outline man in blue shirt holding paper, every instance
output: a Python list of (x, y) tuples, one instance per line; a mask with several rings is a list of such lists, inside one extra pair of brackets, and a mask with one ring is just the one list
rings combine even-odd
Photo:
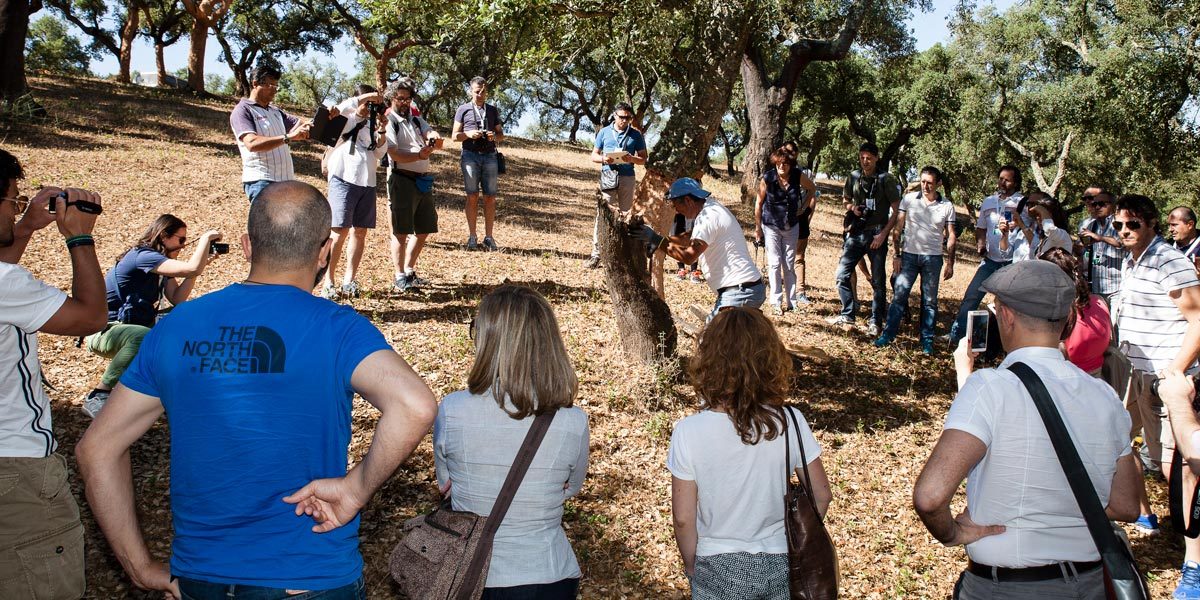
[[(329, 257), (331, 211), (323, 195), (310, 185), (294, 181), (269, 184), (252, 206), (242, 246), (252, 266), (246, 280), (181, 305), (152, 329), (101, 413), (76, 447), (89, 503), (117, 558), (137, 587), (165, 591), (168, 597), (211, 598), (281, 597), (305, 591), (324, 599), (365, 598), (358, 538), (358, 512), (426, 434), (437, 411), (432, 392), (371, 323), (350, 308), (310, 295)], [(171, 429), (171, 503), (174, 532), (169, 566), (151, 558), (137, 522), (128, 448), (165, 413)], [(356, 392), (381, 412), (369, 450), (353, 468), (347, 469), (352, 400)]]
[[(631, 125), (634, 114), (631, 104), (620, 101), (615, 107), (612, 124), (602, 128), (596, 137), (591, 159), (595, 163), (601, 164), (600, 189), (604, 199), (610, 209), (622, 216), (631, 211), (636, 183), (634, 164), (646, 164), (647, 149), (643, 134)], [(585, 268), (596, 268), (600, 264), (598, 238), (601, 214), (597, 211), (593, 237), (593, 246), (591, 256), (585, 263)]]

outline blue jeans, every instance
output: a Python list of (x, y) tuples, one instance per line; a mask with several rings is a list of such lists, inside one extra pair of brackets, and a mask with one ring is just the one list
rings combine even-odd
[(498, 191), (498, 162), (496, 152), (483, 154), (466, 150), (461, 152), (460, 165), (464, 179), (464, 187), (466, 195), (472, 195), (480, 192), (481, 187), (484, 196), (495, 197)]
[(361, 576), (355, 583), (329, 590), (316, 590), (289, 595), (285, 589), (235, 584), (221, 584), (179, 577), (178, 580), (183, 600), (359, 600), (366, 600), (365, 584)]
[(969, 311), (976, 310), (987, 293), (980, 289), (984, 281), (1001, 268), (1008, 265), (1012, 261), (994, 261), (985, 257), (979, 266), (965, 293), (955, 321), (951, 327), (949, 334), (952, 347), (956, 346), (960, 339), (966, 335), (966, 322)]
[(886, 291), (886, 270), (885, 265), (888, 247), (886, 240), (878, 249), (870, 249), (871, 240), (879, 233), (880, 228), (871, 228), (857, 234), (849, 235), (844, 242), (842, 255), (836, 273), (835, 278), (841, 303), (841, 315), (853, 321), (859, 305), (855, 289), (851, 285), (851, 278), (858, 263), (865, 255), (870, 262), (871, 284), (873, 292), (872, 309), (872, 318), (874, 323), (881, 324), (885, 321), (887, 308)]
[(266, 187), (273, 182), (269, 180), (256, 180), (258, 181), (243, 182), (243, 187), (244, 191), (247, 196), (249, 201), (253, 203)]
[(889, 307), (887, 323), (882, 335), (893, 340), (898, 333), (901, 321), (906, 311), (911, 290), (919, 274), (921, 281), (921, 313), (920, 336), (922, 342), (933, 339), (937, 312), (937, 297), (944, 259), (943, 255), (921, 255), (904, 252), (901, 259), (901, 267), (894, 281), (894, 297)]
[(766, 299), (766, 286), (761, 280), (755, 285), (742, 288), (736, 287), (731, 287), (719, 292), (713, 309), (709, 316), (708, 320), (713, 319), (722, 308), (739, 307), (760, 308)]

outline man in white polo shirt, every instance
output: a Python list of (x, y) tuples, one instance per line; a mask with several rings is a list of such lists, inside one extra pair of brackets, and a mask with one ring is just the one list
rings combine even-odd
[[(893, 229), (893, 239), (901, 266), (894, 282), (894, 298), (888, 310), (886, 325), (874, 345), (878, 347), (887, 346), (895, 340), (908, 305), (909, 295), (918, 275), (921, 279), (921, 318), (920, 335), (923, 352), (928, 355), (933, 353), (938, 291), (941, 278), (950, 279), (954, 272), (954, 259), (957, 240), (955, 230), (956, 214), (953, 204), (936, 190), (941, 183), (941, 172), (936, 167), (926, 166), (920, 173), (920, 190), (905, 196), (900, 203), (897, 227)], [(899, 237), (903, 231), (903, 246)]]
[(289, 144), (293, 141), (308, 139), (310, 124), (291, 115), (271, 104), (278, 90), (281, 73), (276, 67), (261, 64), (250, 72), (251, 91), (248, 98), (241, 99), (231, 112), (230, 124), (236, 139), (243, 166), (242, 179), (243, 187), (249, 201), (253, 202), (268, 184), (275, 181), (286, 181), (295, 179)]
[[(1069, 598), (1103, 600), (1106, 596), (1099, 554), (1040, 415), (1026, 387), (1008, 367), (1018, 361), (1030, 367), (1043, 382), (1074, 441), (1089, 477), (1109, 519), (1132, 520), (1136, 515), (1136, 487), (1140, 478), (1128, 442), (1129, 417), (1112, 388), (1067, 361), (1058, 349), (1059, 339), (1070, 315), (1076, 289), (1071, 278), (1052, 262), (1035, 260), (1016, 263), (998, 270), (980, 288), (994, 295), (1001, 342), (1009, 354), (999, 367), (972, 372), (974, 359), (964, 338), (954, 356), (960, 389), (947, 416), (943, 432), (913, 489), (914, 506), (929, 532), (945, 546), (965, 545), (970, 562), (955, 586), (955, 599), (1012, 598)], [(958, 517), (952, 516), (950, 504), (965, 477), (967, 507)]]
[[(1129, 360), (1133, 369), (1125, 401), (1132, 419), (1132, 431), (1142, 428), (1150, 458), (1168, 475), (1175, 442), (1163, 403), (1153, 391), (1152, 384), (1162, 374), (1184, 373), (1193, 370), (1200, 351), (1200, 281), (1190, 260), (1161, 237), (1161, 224), (1158, 209), (1150, 198), (1140, 195), (1126, 195), (1119, 199), (1112, 224), (1127, 251), (1121, 277), (1121, 288), (1115, 308), (1120, 347)], [(1185, 538), (1185, 562), (1175, 598), (1200, 599), (1200, 540)], [(1152, 533), (1158, 527), (1142, 488), (1139, 528)], [(1184, 471), (1184, 488), (1194, 484), (1190, 471)]]
[(741, 227), (734, 215), (725, 207), (711, 198), (711, 193), (703, 189), (696, 180), (687, 177), (678, 179), (670, 186), (667, 196), (677, 213), (694, 222), (692, 231), (664, 238), (647, 225), (634, 232), (645, 240), (650, 254), (658, 250), (685, 264), (698, 262), (708, 284), (718, 296), (709, 319), (722, 309), (737, 306), (760, 308), (765, 300), (765, 287), (761, 275), (752, 258)]

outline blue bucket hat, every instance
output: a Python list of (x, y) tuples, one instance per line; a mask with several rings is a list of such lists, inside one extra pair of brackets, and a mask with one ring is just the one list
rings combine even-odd
[(702, 199), (709, 197), (711, 193), (703, 189), (698, 181), (689, 177), (684, 177), (676, 180), (672, 183), (667, 194), (667, 200), (674, 200), (687, 196), (691, 196)]

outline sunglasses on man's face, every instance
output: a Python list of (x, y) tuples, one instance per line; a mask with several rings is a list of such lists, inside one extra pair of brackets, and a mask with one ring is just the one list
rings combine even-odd
[(1109, 203), (1104, 201), (1095, 201), (1088, 203), (1088, 206), (1092, 208), (1101, 208), (1109, 205)]
[(0, 198), (0, 201), (8, 201), (13, 202), (16, 209), (16, 214), (23, 215), (27, 210), (31, 203), (31, 200), (26, 196), (19, 196), (11, 198)]
[(1127, 228), (1131, 231), (1137, 231), (1143, 226), (1142, 222), (1134, 220), (1128, 221), (1118, 221), (1114, 220), (1112, 224), (1114, 229), (1117, 231), (1121, 231), (1122, 229)]

